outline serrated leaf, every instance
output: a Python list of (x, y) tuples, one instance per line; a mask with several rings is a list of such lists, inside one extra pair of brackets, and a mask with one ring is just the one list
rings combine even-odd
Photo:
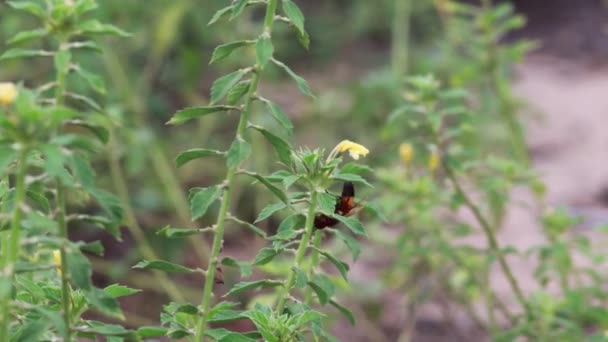
[(374, 187), (362, 177), (357, 174), (351, 173), (339, 173), (337, 174), (332, 175), (332, 178), (338, 180), (346, 182), (351, 182), (361, 184), (363, 184), (370, 187)]
[(8, 1), (7, 4), (13, 8), (18, 10), (22, 10), (27, 12), (37, 17), (42, 18), (46, 18), (46, 13), (43, 7), (37, 3), (32, 1)]
[(10, 39), (7, 43), (10, 44), (16, 44), (43, 37), (47, 35), (49, 33), (44, 29), (35, 29), (37, 30), (24, 31), (20, 32)]
[(220, 61), (228, 57), (236, 50), (242, 47), (253, 44), (253, 41), (241, 40), (239, 41), (231, 42), (226, 44), (220, 45), (216, 47), (213, 53), (209, 65)]
[(306, 95), (312, 98), (315, 98), (315, 96), (312, 92), (306, 80), (301, 77), (294, 72), (285, 64), (273, 58), (272, 60), (274, 64), (275, 64), (283, 69), (296, 83), (301, 92)]
[(80, 153), (74, 153), (71, 157), (71, 166), (72, 172), (76, 181), (81, 185), (83, 189), (90, 190), (94, 189), (95, 185), (95, 173), (91, 166), (88, 158)]
[(352, 217), (347, 217), (339, 215), (331, 215), (331, 217), (336, 219), (341, 222), (354, 233), (360, 235), (367, 236), (367, 233), (364, 228), (360, 221), (356, 218), (351, 216)]
[(334, 232), (339, 239), (342, 240), (351, 252), (353, 260), (353, 262), (357, 260), (361, 252), (361, 247), (358, 241), (354, 238), (348, 234), (345, 233), (339, 230), (335, 230)]
[(286, 204), (282, 202), (268, 205), (264, 208), (262, 209), (255, 222), (253, 223), (256, 223), (264, 220), (271, 216), (275, 213), (285, 208), (286, 208)]
[(71, 176), (66, 170), (64, 166), (65, 158), (64, 154), (59, 146), (49, 144), (41, 146), (41, 151), (45, 161), (45, 168), (47, 172), (51, 177), (55, 177), (60, 179), (66, 185), (72, 187), (75, 185)]
[[(111, 218), (113, 224), (117, 225), (123, 219), (124, 213), (121, 201), (114, 195), (108, 192), (101, 190), (95, 189), (97, 190), (91, 191), (91, 193), (98, 203), (103, 209)], [(112, 227), (106, 226), (114, 236), (118, 238), (120, 236), (120, 232), (118, 231), (117, 227)]]
[(19, 58), (40, 57), (45, 57), (52, 56), (53, 53), (43, 50), (34, 50), (24, 49), (14, 48), (16, 49), (11, 49), (0, 55), (0, 60), (3, 60)]
[(228, 94), (226, 100), (228, 104), (233, 105), (237, 104), (241, 99), (242, 97), (246, 95), (249, 90), (251, 83), (250, 79), (245, 81), (242, 81), (237, 84)]
[(259, 266), (264, 265), (272, 261), (276, 256), (280, 254), (282, 250), (277, 250), (273, 248), (262, 248), (257, 254), (254, 260), (253, 265)]
[(349, 321), (354, 327), (356, 323), (356, 322), (355, 318), (351, 311), (349, 310), (345, 307), (339, 304), (333, 300), (330, 300), (330, 304), (339, 310)]
[(252, 151), (250, 144), (243, 140), (237, 139), (232, 143), (230, 148), (227, 154), (227, 167), (230, 168), (235, 167), (239, 165), (248, 158)]
[(67, 263), (68, 273), (75, 287), (81, 289), (86, 290), (90, 290), (92, 287), (92, 280), (91, 282), (92, 271), (91, 264), (87, 257), (82, 254), (79, 250), (68, 251), (65, 263)]
[(289, 203), (289, 200), (286, 194), (282, 190), (275, 186), (265, 177), (255, 173), (252, 173), (248, 172), (246, 174), (254, 178), (261, 183), (285, 204)]
[(0, 145), (0, 176), (4, 174), (6, 172), (6, 168), (14, 161), (16, 155), (16, 151), (11, 147), (7, 145)]
[(225, 16), (230, 12), (231, 12), (234, 6), (232, 5), (231, 5), (217, 11), (207, 25), (212, 25)]
[(257, 130), (264, 135), (264, 136), (269, 142), (273, 147), (279, 158), (282, 163), (286, 165), (291, 165), (291, 160), (292, 148), (290, 144), (278, 136), (272, 133), (260, 126), (250, 126)]
[(304, 15), (300, 9), (297, 4), (290, 0), (283, 0), (282, 2), (283, 6), (283, 10), (287, 16), (291, 21), (300, 33), (305, 33), (304, 25), (305, 19)]
[(142, 326), (144, 327), (139, 327), (136, 332), (139, 337), (143, 338), (164, 337), (167, 334), (168, 330), (167, 328), (154, 326)]
[(82, 120), (77, 119), (71, 120), (65, 122), (66, 125), (78, 126), (83, 128), (89, 131), (93, 134), (104, 144), (108, 143), (110, 135), (109, 130), (103, 126), (99, 125), (89, 122)]
[(325, 193), (319, 193), (317, 199), (318, 197), (318, 206), (321, 211), (327, 214), (332, 214), (336, 211), (335, 210), (337, 199), (334, 195), (327, 193), (323, 192)]
[(240, 16), (246, 7), (248, 3), (248, 0), (236, 0), (236, 2), (233, 7), (232, 10), (231, 17), (230, 15), (230, 20), (232, 20)]
[(125, 319), (119, 305), (115, 298), (114, 298), (108, 294), (103, 290), (96, 288), (91, 288), (93, 289), (84, 292), (86, 299), (90, 303), (92, 307), (108, 316), (113, 317), (120, 319)]
[(305, 216), (300, 214), (293, 214), (284, 219), (279, 226), (278, 230), (276, 235), (271, 238), (273, 240), (290, 240), (294, 238), (297, 234), (295, 230), (304, 226), (305, 222)]
[(142, 290), (130, 288), (126, 286), (115, 284), (113, 284), (103, 289), (109, 295), (114, 298), (125, 297), (123, 296), (128, 296), (141, 292)]
[(264, 101), (271, 113), (274, 119), (287, 131), (287, 134), (290, 138), (293, 134), (294, 127), (289, 117), (282, 108), (272, 101), (268, 100)]
[(315, 248), (320, 254), (324, 256), (336, 267), (344, 279), (344, 280), (348, 281), (347, 276), (347, 274), (349, 270), (349, 265), (339, 260), (330, 253), (317, 248)]
[(91, 72), (87, 71), (81, 67), (75, 68), (75, 72), (90, 85), (92, 89), (99, 93), (103, 95), (106, 93), (105, 81), (102, 77)]
[(221, 264), (226, 266), (238, 268), (240, 272), (243, 277), (247, 277), (251, 276), (252, 272), (252, 270), (251, 266), (249, 262), (242, 262), (230, 257), (226, 257), (221, 260)]
[(132, 268), (137, 269), (146, 269), (159, 270), (167, 272), (178, 273), (192, 273), (196, 271), (189, 268), (181, 265), (161, 260), (154, 260), (150, 261), (144, 260), (133, 266)]
[(373, 170), (369, 167), (364, 165), (353, 163), (349, 163), (345, 165), (340, 169), (340, 174), (353, 174), (360, 175), (372, 172)]
[(269, 288), (276, 287), (282, 285), (282, 282), (269, 280), (260, 280), (258, 281), (246, 282), (242, 282), (235, 284), (231, 290), (224, 295), (224, 297), (241, 293), (251, 290), (262, 288)]
[(291, 175), (287, 177), (285, 177), (282, 181), (282, 183), (286, 190), (288, 189), (299, 180), (304, 176), (300, 175)]
[(230, 90), (238, 83), (247, 72), (245, 69), (241, 69), (221, 77), (214, 82), (211, 88), (211, 104), (216, 103), (225, 97)]
[(300, 269), (294, 266), (292, 268), (292, 273), (293, 271), (295, 275), (295, 279), (294, 288), (299, 289), (306, 287), (308, 280), (306, 274)]
[(265, 67), (272, 57), (274, 52), (274, 49), (271, 38), (269, 34), (264, 34), (256, 41), (256, 52), (257, 62), (260, 67)]
[(182, 152), (177, 156), (176, 160), (176, 164), (178, 168), (191, 161), (196, 159), (208, 157), (222, 157), (226, 154), (223, 152), (208, 149), (196, 148), (197, 149), (192, 149)]
[(115, 26), (110, 24), (105, 24), (98, 21), (99, 20), (91, 19), (93, 20), (88, 20), (79, 24), (78, 26), (82, 33), (87, 34), (94, 34), (111, 35), (123, 37), (129, 37), (130, 34)]
[(309, 280), (308, 284), (313, 290), (316, 294), (320, 304), (324, 305), (328, 303), (335, 291), (334, 285), (327, 277), (320, 275), (316, 275), (314, 280)]
[(209, 311), (207, 315), (207, 319), (211, 319), (220, 312), (225, 310), (229, 310), (239, 305), (239, 303), (233, 302), (228, 302), (224, 301), (217, 304), (212, 308)]
[(234, 110), (236, 108), (229, 106), (205, 106), (203, 107), (192, 107), (183, 109), (176, 112), (173, 117), (166, 123), (172, 125), (180, 125), (188, 121), (218, 112)]
[(190, 207), (193, 222), (205, 215), (210, 205), (214, 202), (220, 197), (222, 193), (222, 189), (217, 186), (213, 186), (206, 188), (201, 188), (193, 189), (189, 197)]

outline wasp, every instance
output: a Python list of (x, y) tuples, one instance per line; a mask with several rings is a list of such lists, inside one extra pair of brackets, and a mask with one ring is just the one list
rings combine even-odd
[[(358, 205), (355, 201), (355, 190), (353, 182), (345, 182), (342, 191), (341, 196), (338, 196), (334, 212), (335, 214), (343, 216), (351, 216), (357, 213), (362, 207)], [(317, 229), (322, 229), (328, 227), (333, 227), (339, 223), (338, 219), (322, 214), (315, 217), (314, 224)]]

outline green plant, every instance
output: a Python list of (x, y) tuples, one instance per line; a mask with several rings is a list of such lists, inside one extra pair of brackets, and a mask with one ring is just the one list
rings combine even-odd
[[(247, 7), (265, 6), (265, 15), (261, 34), (254, 39), (241, 40), (221, 45), (215, 49), (211, 62), (217, 62), (236, 52), (249, 48), (255, 49), (256, 63), (225, 75), (216, 80), (211, 89), (211, 102), (209, 106), (187, 108), (177, 112), (168, 123), (175, 125), (212, 114), (223, 112), (235, 112), (240, 115), (235, 135), (228, 152), (199, 148), (186, 151), (177, 156), (177, 162), (180, 166), (195, 159), (209, 157), (223, 158), (226, 162), (226, 177), (219, 185), (192, 189), (190, 193), (190, 205), (193, 221), (205, 216), (213, 203), (219, 200), (220, 205), (215, 224), (207, 228), (165, 228), (160, 232), (167, 237), (180, 237), (203, 233), (213, 233), (213, 242), (209, 264), (206, 270), (189, 268), (181, 265), (159, 260), (144, 260), (135, 267), (185, 273), (200, 273), (205, 277), (201, 305), (171, 303), (161, 317), (162, 323), (168, 327), (166, 334), (173, 338), (189, 337), (198, 342), (205, 337), (223, 341), (236, 339), (247, 340), (261, 336), (268, 341), (296, 341), (311, 332), (317, 338), (328, 336), (321, 327), (322, 314), (311, 309), (315, 293), (320, 305), (331, 304), (344, 313), (349, 312), (332, 298), (335, 292), (333, 282), (320, 270), (321, 256), (333, 264), (345, 279), (349, 266), (321, 247), (324, 231), (334, 233), (352, 249), (355, 257), (359, 249), (357, 241), (346, 233), (334, 229), (316, 230), (315, 223), (316, 217), (331, 217), (332, 225), (341, 222), (357, 234), (365, 234), (361, 223), (353, 217), (345, 217), (336, 212), (336, 197), (325, 192), (336, 181), (367, 183), (359, 174), (370, 170), (355, 164), (348, 164), (341, 168), (341, 154), (348, 152), (355, 159), (369, 152), (363, 146), (344, 140), (325, 158), (322, 150), (303, 150), (295, 152), (285, 138), (254, 122), (254, 114), (259, 105), (276, 120), (288, 138), (292, 136), (293, 126), (287, 114), (275, 103), (259, 94), (259, 84), (265, 70), (272, 65), (286, 72), (305, 95), (313, 96), (307, 82), (274, 56), (272, 34), (275, 21), (287, 23), (294, 27), (302, 45), (308, 47), (308, 37), (304, 29), (304, 17), (295, 2), (288, 0), (262, 2), (242, 0), (238, 1), (216, 13), (211, 23), (228, 16), (232, 19), (239, 17)], [(276, 288), (273, 298), (276, 304), (272, 306), (256, 303), (251, 310), (235, 311), (237, 303), (223, 302), (213, 305), (214, 284), (223, 282), (223, 267), (237, 267), (245, 277), (251, 275), (253, 267), (268, 266), (276, 262), (291, 265), (281, 272), (287, 279), (265, 279), (235, 284), (225, 296), (240, 295), (252, 290)], [(249, 176), (266, 188), (279, 202), (270, 204), (262, 210), (254, 224), (242, 220), (230, 212), (236, 176)], [(260, 249), (253, 261), (239, 261), (227, 256), (220, 260), (227, 222), (233, 222), (250, 229), (257, 235), (271, 242), (271, 246)], [(267, 176), (245, 169), (246, 161), (253, 152), (249, 137), (251, 130), (260, 133), (272, 146), (283, 169)], [(208, 324), (248, 319), (256, 325), (258, 331), (248, 334), (242, 334), (222, 329), (210, 329)], [(283, 210), (289, 210), (290, 214), (281, 223), (276, 234), (271, 236), (254, 225)], [(302, 299), (296, 298), (296, 290), (305, 288)], [(290, 193), (288, 189), (296, 187), (304, 190)], [(280, 8), (285, 16), (277, 14)]]
[[(54, 63), (54, 80), (33, 90), (20, 86), (5, 85), (2, 90), (4, 98), (0, 119), (2, 185), (1, 200), (2, 211), (10, 213), (8, 222), (3, 216), (0, 267), (3, 271), (0, 282), (0, 341), (14, 340), (25, 341), (60, 337), (65, 341), (73, 341), (76, 337), (113, 336), (126, 336), (131, 333), (120, 326), (82, 319), (82, 315), (91, 309), (116, 318), (122, 318), (122, 313), (115, 298), (138, 292), (116, 284), (104, 289), (94, 287), (91, 280), (91, 264), (82, 252), (103, 253), (103, 246), (98, 242), (73, 242), (68, 239), (68, 224), (99, 226), (119, 238), (118, 225), (121, 221), (123, 213), (118, 201), (112, 194), (95, 187), (95, 173), (91, 167), (90, 158), (108, 139), (107, 121), (98, 102), (85, 94), (92, 90), (99, 94), (106, 92), (103, 79), (78, 62), (76, 56), (101, 49), (90, 37), (98, 35), (127, 35), (120, 29), (87, 17), (97, 6), (94, 0), (63, 1), (53, 0), (41, 4), (36, 1), (20, 1), (8, 2), (9, 6), (34, 16), (43, 24), (41, 28), (18, 33), (8, 42), (14, 45), (29, 44), (32, 40), (44, 39), (46, 43), (43, 48), (12, 48), (0, 56), (1, 61), (28, 58), (51, 58)], [(72, 206), (79, 201), (88, 203), (92, 198), (99, 206), (88, 213), (68, 212), (68, 204)]]

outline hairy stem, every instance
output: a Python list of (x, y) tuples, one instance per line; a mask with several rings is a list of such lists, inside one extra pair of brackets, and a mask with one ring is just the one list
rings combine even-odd
[(412, 0), (394, 0), (394, 9), (395, 11), (393, 20), (392, 37), (391, 63), (393, 76), (398, 79), (406, 75), (408, 69), (409, 63), (410, 26), (411, 14)]
[[(310, 198), (310, 202), (305, 224), (305, 231), (300, 242), (295, 258), (294, 263), (294, 267), (301, 267), (305, 255), (310, 243), (311, 237), (315, 228), (314, 225), (314, 221), (316, 212), (317, 200), (317, 192), (313, 189)], [(290, 293), (294, 286), (296, 278), (295, 277), (295, 272), (291, 271), (282, 293), (279, 298), (279, 301), (277, 305), (276, 311), (279, 315), (283, 312), (285, 305)]]
[(494, 230), (477, 206), (463, 189), (453, 171), (445, 159), (441, 163), (446, 173), (447, 176), (455, 190), (461, 197), (466, 205), (471, 211), (483, 230), (487, 238), (489, 247), (496, 256), (502, 271), (517, 299), (520, 303), (529, 317), (532, 317), (532, 310), (523, 293), (519, 284), (506, 260), (495, 234)]
[[(2, 244), (2, 251), (3, 255), (0, 266), (0, 280), (7, 279), (9, 284), (13, 283), (15, 265), (18, 259), (20, 247), (20, 238), (22, 211), (22, 203), (25, 198), (26, 189), (25, 180), (27, 167), (26, 163), (28, 150), (22, 146), (23, 150), (19, 152), (18, 169), (16, 176), (15, 191), (11, 220), (10, 237), (7, 239), (3, 239), (3, 243), (7, 241), (7, 245)], [(10, 303), (11, 291), (9, 290), (0, 294), (0, 341), (9, 341)]]
[[(319, 264), (319, 253), (317, 249), (320, 247), (321, 242), (323, 234), (322, 230), (316, 230), (314, 234), (313, 246), (315, 247), (311, 254), (311, 264), (308, 273), (307, 277), (310, 281), (314, 274), (314, 270)], [(305, 304), (310, 305), (312, 301), (312, 287), (307, 287), (305, 294)]]

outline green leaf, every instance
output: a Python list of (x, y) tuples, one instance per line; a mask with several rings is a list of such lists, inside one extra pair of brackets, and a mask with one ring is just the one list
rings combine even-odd
[(372, 169), (369, 167), (364, 165), (353, 163), (348, 163), (341, 168), (340, 173), (343, 174), (353, 174), (360, 175), (372, 172)]
[(122, 37), (130, 37), (130, 34), (113, 25), (109, 24), (103, 24), (97, 20), (91, 19), (93, 20), (88, 20), (79, 24), (78, 26), (82, 33), (87, 34), (91, 34), (112, 35)]
[(268, 205), (264, 208), (263, 208), (258, 216), (258, 217), (254, 223), (256, 223), (264, 220), (271, 216), (275, 213), (285, 208), (286, 208), (286, 204), (282, 202)]
[(266, 280), (257, 280), (259, 281), (246, 282), (242, 282), (235, 284), (229, 292), (224, 295), (224, 297), (241, 293), (251, 290), (262, 288), (271, 288), (276, 287), (282, 285), (282, 282), (278, 281)]
[(115, 284), (113, 284), (103, 289), (109, 295), (114, 298), (116, 298), (133, 295), (138, 293), (142, 291), (142, 290), (130, 288), (126, 286)]
[(280, 189), (272, 184), (267, 178), (256, 173), (247, 172), (246, 174), (254, 178), (261, 183), (277, 197), (284, 203), (286, 204), (290, 201), (289, 200), (286, 194)]
[(15, 9), (25, 11), (33, 15), (42, 19), (46, 18), (46, 12), (43, 7), (39, 4), (33, 1), (8, 1), (7, 4), (11, 7)]
[(181, 238), (193, 235), (201, 234), (202, 230), (197, 228), (172, 228), (168, 226), (167, 226), (159, 230), (157, 234), (160, 235), (164, 236), (168, 238)]
[[(124, 214), (121, 201), (117, 197), (110, 193), (105, 191), (96, 189), (95, 191), (91, 191), (91, 193), (96, 200), (103, 209), (110, 217), (112, 221), (109, 223), (116, 225), (122, 221)], [(117, 227), (112, 227), (108, 225), (98, 221), (98, 223), (104, 224), (116, 238), (119, 238), (120, 232)]]
[(305, 20), (303, 13), (297, 5), (297, 4), (290, 0), (283, 0), (282, 2), (283, 6), (283, 10), (287, 16), (291, 21), (297, 29), (300, 34), (306, 33), (305, 32), (304, 24)]
[(302, 270), (295, 266), (291, 267), (295, 275), (295, 282), (294, 286), (296, 289), (300, 289), (306, 287), (308, 280), (306, 274)]
[(257, 40), (256, 47), (256, 52), (257, 62), (260, 67), (265, 67), (272, 57), (274, 52), (274, 49), (270, 35), (265, 33)]
[(7, 170), (6, 169), (14, 160), (16, 155), (16, 151), (11, 147), (8, 145), (0, 145), (0, 176), (4, 174)]
[(178, 264), (176, 264), (161, 260), (156, 260), (150, 261), (144, 260), (132, 267), (135, 269), (147, 269), (158, 270), (175, 273), (193, 273), (196, 271), (194, 270)]
[(274, 119), (287, 131), (287, 134), (290, 138), (293, 134), (294, 127), (289, 117), (282, 108), (275, 103), (269, 100), (264, 101), (271, 113)]
[(308, 281), (308, 284), (313, 290), (317, 295), (320, 304), (324, 305), (328, 303), (335, 291), (335, 287), (331, 281), (326, 276), (322, 275), (316, 275), (313, 280)]
[(49, 33), (44, 29), (35, 29), (37, 30), (24, 31), (20, 32), (10, 39), (7, 43), (10, 44), (15, 44), (39, 38), (41, 38), (47, 35)]
[(208, 63), (211, 64), (216, 63), (228, 57), (236, 50), (240, 48), (245, 46), (252, 45), (253, 41), (242, 40), (238, 41), (232, 42), (226, 44), (220, 45), (216, 47), (212, 55), (211, 61)]
[(226, 106), (206, 106), (202, 107), (192, 107), (183, 109), (176, 112), (173, 116), (166, 124), (173, 125), (180, 125), (186, 122), (200, 117), (219, 112), (226, 111), (234, 110), (236, 107)]
[(235, 5), (231, 5), (217, 11), (209, 22), (208, 24), (209, 26), (212, 25), (225, 16), (230, 12), (231, 12), (234, 6)]
[(149, 326), (144, 326), (137, 329), (137, 335), (141, 338), (163, 337), (167, 334), (168, 329), (163, 327)]
[(99, 93), (103, 95), (106, 93), (105, 81), (102, 77), (91, 72), (87, 71), (81, 67), (75, 68), (75, 72), (90, 85), (92, 89)]
[(344, 279), (344, 280), (348, 281), (347, 276), (347, 274), (349, 270), (349, 265), (339, 260), (330, 253), (317, 248), (315, 248), (320, 254), (324, 256), (336, 267)]
[(367, 233), (364, 228), (360, 221), (356, 218), (351, 216), (352, 217), (347, 217), (339, 215), (332, 214), (331, 217), (336, 219), (341, 222), (354, 233), (360, 235), (367, 236)]
[(242, 78), (248, 71), (245, 69), (240, 69), (224, 76), (216, 80), (213, 84), (211, 88), (211, 102), (212, 104), (216, 103), (225, 97), (228, 93)]
[(264, 248), (259, 251), (254, 260), (253, 265), (259, 266), (264, 265), (270, 262), (278, 255), (283, 251), (281, 250), (277, 250), (273, 248)]
[(239, 303), (222, 301), (214, 306), (214, 307), (210, 309), (207, 315), (207, 319), (211, 319), (216, 315), (221, 312), (227, 310), (229, 310), (239, 305)]
[(190, 207), (191, 212), (193, 221), (197, 220), (205, 215), (210, 205), (216, 201), (220, 197), (222, 193), (222, 189), (217, 186), (213, 186), (206, 188), (200, 188), (192, 189), (189, 197)]
[(238, 103), (242, 97), (246, 95), (250, 88), (251, 82), (250, 80), (246, 80), (240, 82), (228, 93), (226, 102), (231, 105), (234, 105)]
[(91, 264), (87, 257), (82, 254), (79, 250), (74, 250), (67, 253), (67, 263), (68, 273), (75, 287), (81, 289), (86, 290), (90, 290), (92, 287), (92, 280), (91, 282), (92, 271)]
[(92, 333), (97, 335), (110, 336), (126, 336), (130, 332), (123, 327), (119, 325), (111, 324), (95, 321), (86, 321), (88, 327), (83, 328), (84, 332), (88, 333)]
[(349, 321), (354, 327), (356, 323), (355, 318), (351, 311), (339, 304), (333, 300), (330, 300), (330, 304), (339, 310)]
[(267, 140), (268, 140), (275, 150), (281, 162), (286, 165), (290, 165), (291, 163), (292, 148), (289, 143), (284, 140), (278, 136), (270, 132), (264, 128), (260, 126), (250, 126), (262, 133)]
[(314, 95), (309, 87), (308, 83), (301, 77), (295, 73), (285, 64), (273, 58), (272, 60), (274, 64), (275, 64), (283, 69), (296, 83), (301, 92), (306, 95), (312, 98), (315, 98), (315, 95)]
[(238, 139), (234, 140), (227, 154), (227, 167), (230, 168), (235, 167), (239, 165), (248, 158), (252, 151), (250, 144), (243, 140)]
[(231, 267), (238, 268), (240, 272), (243, 277), (247, 277), (251, 276), (252, 272), (252, 270), (251, 266), (249, 262), (245, 262), (239, 261), (233, 258), (227, 257), (226, 257), (221, 260), (221, 264), (227, 266)]
[(11, 339), (11, 341), (20, 342), (24, 342), (37, 341), (41, 340), (42, 335), (45, 334), (50, 324), (47, 319), (41, 318), (42, 319), (30, 320), (26, 321), (17, 331), (16, 338), (13, 336), (14, 339)]
[(72, 172), (76, 181), (81, 185), (83, 189), (89, 190), (94, 189), (95, 185), (95, 173), (90, 164), (90, 162), (86, 156), (80, 153), (74, 153), (71, 157), (71, 166)]
[(98, 138), (104, 144), (108, 143), (110, 135), (109, 130), (104, 126), (93, 123), (78, 119), (74, 119), (72, 120), (66, 121), (66, 125), (72, 125), (81, 127), (88, 130)]
[(208, 149), (196, 148), (197, 149), (192, 149), (182, 152), (177, 156), (176, 160), (176, 164), (178, 168), (191, 161), (196, 159), (208, 157), (222, 157), (226, 154), (223, 152)]
[(16, 49), (11, 49), (0, 55), (0, 60), (14, 59), (17, 58), (40, 57), (45, 57), (52, 56), (53, 53), (47, 51), (41, 50), (33, 50), (14, 48)]
[(342, 240), (351, 252), (352, 254), (353, 261), (357, 260), (361, 252), (361, 247), (358, 241), (354, 238), (348, 234), (345, 233), (339, 230), (334, 230), (334, 232), (339, 239)]
[(323, 212), (327, 214), (333, 214), (335, 211), (337, 200), (336, 196), (333, 195), (328, 193), (323, 192), (318, 194), (318, 208)]
[(108, 294), (103, 290), (97, 288), (93, 288), (90, 290), (84, 292), (86, 299), (90, 303), (92, 307), (108, 316), (117, 318), (124, 319), (124, 317), (119, 305), (115, 298), (114, 298)]
[(246, 7), (248, 3), (248, 0), (236, 0), (236, 4), (235, 2), (233, 9), (232, 7), (232, 12), (230, 18), (231, 21), (239, 16), (240, 16)]
[(352, 173), (339, 173), (337, 174), (332, 175), (332, 178), (338, 180), (346, 182), (351, 182), (356, 183), (363, 184), (370, 187), (374, 187), (362, 177), (356, 174)]

